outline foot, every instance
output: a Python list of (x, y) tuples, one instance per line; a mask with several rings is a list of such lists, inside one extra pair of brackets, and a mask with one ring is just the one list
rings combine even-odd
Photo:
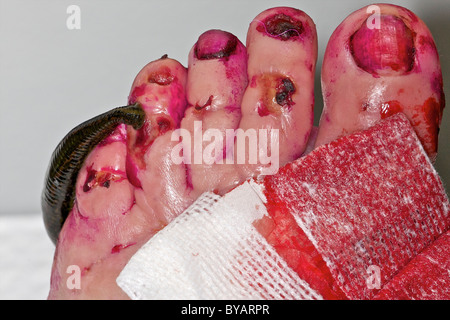
[[(128, 299), (127, 295), (118, 287), (115, 280), (132, 255), (155, 234), (181, 213), (204, 192), (211, 191), (222, 195), (249, 178), (275, 174), (278, 168), (304, 155), (314, 148), (357, 130), (368, 128), (381, 119), (398, 112), (405, 113), (415, 128), (430, 159), (434, 160), (437, 150), (437, 135), (444, 105), (441, 74), (438, 55), (431, 35), (422, 21), (406, 9), (391, 5), (379, 5), (381, 16), (374, 17), (363, 8), (353, 13), (339, 25), (331, 37), (323, 59), (322, 74), (324, 109), (318, 129), (313, 128), (314, 78), (317, 55), (317, 39), (315, 25), (309, 16), (300, 10), (285, 7), (273, 8), (260, 13), (250, 24), (245, 45), (229, 32), (210, 30), (201, 35), (190, 51), (187, 68), (165, 56), (146, 65), (138, 74), (131, 88), (129, 104), (138, 103), (145, 112), (145, 122), (139, 130), (122, 123), (88, 155), (78, 175), (73, 206), (59, 234), (52, 273), (49, 299)], [(72, 282), (73, 267), (79, 271), (80, 283)]]

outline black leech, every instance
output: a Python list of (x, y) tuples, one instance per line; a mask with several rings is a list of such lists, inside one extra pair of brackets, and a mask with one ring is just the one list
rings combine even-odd
[(145, 118), (145, 113), (139, 104), (135, 104), (128, 106), (115, 108), (83, 123), (76, 127), (67, 134), (58, 145), (52, 154), (49, 167), (46, 176), (44, 189), (42, 193), (41, 204), (44, 222), (47, 232), (52, 241), (56, 243), (61, 229), (67, 217), (73, 206), (75, 195), (75, 187), (78, 173), (88, 155), (95, 147), (98, 144), (113, 132), (118, 125), (124, 123), (138, 129), (143, 125)]

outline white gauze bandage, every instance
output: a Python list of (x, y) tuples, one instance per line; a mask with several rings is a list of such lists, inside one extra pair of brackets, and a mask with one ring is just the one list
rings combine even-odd
[(205, 193), (192, 205), (165, 228), (149, 240), (130, 260), (117, 279), (117, 284), (133, 299), (321, 299), (321, 296), (296, 274), (258, 232), (252, 223), (267, 214), (263, 196), (257, 184), (246, 182), (222, 197), (211, 193)]

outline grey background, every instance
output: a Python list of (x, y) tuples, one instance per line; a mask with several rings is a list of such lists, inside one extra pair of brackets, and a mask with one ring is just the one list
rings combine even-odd
[[(338, 25), (349, 13), (375, 1), (340, 0), (317, 1), (245, 1), (241, 0), (215, 1), (197, 0), (193, 1), (173, 0), (156, 1), (48, 0), (0, 0), (0, 244), (0, 255), (10, 254), (10, 258), (0, 263), (0, 297), (42, 298), (47, 289), (53, 248), (46, 236), (40, 219), (34, 217), (40, 214), (40, 196), (49, 159), (54, 147), (69, 130), (83, 121), (119, 105), (125, 105), (133, 78), (145, 64), (166, 54), (186, 65), (188, 52), (200, 34), (209, 29), (222, 29), (233, 33), (244, 43), (249, 22), (260, 12), (270, 7), (283, 5), (296, 7), (307, 12), (316, 23), (319, 42), (319, 55), (316, 73), (316, 125), (321, 112), (320, 75), (322, 58), (329, 36)], [(441, 60), (446, 95), (450, 100), (450, 1), (383, 1), (407, 7), (425, 21), (434, 36)], [(450, 182), (450, 111), (445, 109), (440, 134), (439, 153), (436, 166), (448, 190)], [(35, 272), (37, 290), (31, 290), (26, 285), (19, 288), (14, 283), (34, 262), (40, 269)], [(67, 6), (77, 4), (81, 10), (81, 30), (69, 30), (66, 26)], [(34, 216), (27, 215), (19, 222), (10, 220), (27, 213)], [(37, 243), (41, 247), (39, 259), (32, 256), (37, 250)], [(9, 287), (4, 285), (7, 276), (11, 276)]]

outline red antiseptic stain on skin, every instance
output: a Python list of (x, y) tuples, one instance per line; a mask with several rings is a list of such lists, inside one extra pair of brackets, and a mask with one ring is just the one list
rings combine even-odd
[(129, 104), (133, 104), (137, 102), (137, 99), (145, 94), (147, 84), (144, 83), (139, 86), (136, 86), (132, 91), (132, 92), (129, 97), (128, 102), (129, 100)]
[(417, 41), (418, 45), (418, 48), (421, 53), (427, 52), (433, 52), (436, 56), (438, 55), (436, 46), (434, 40), (429, 36), (425, 36), (421, 35), (418, 39)]
[(425, 102), (422, 107), (423, 112), (425, 116), (426, 122), (428, 126), (428, 135), (433, 138), (433, 143), (435, 150), (437, 150), (438, 140), (439, 129), (442, 115), (441, 104), (437, 102), (434, 98), (430, 97)]
[(157, 117), (157, 122), (159, 133), (159, 135), (161, 135), (173, 129), (173, 126), (171, 120), (165, 117), (159, 117), (158, 119)]
[(418, 135), (418, 137), (427, 153), (430, 155), (434, 154), (437, 150), (439, 129), (442, 116), (442, 104), (432, 97), (429, 97), (423, 104), (416, 106), (410, 110), (405, 110), (405, 108), (398, 100), (391, 100), (381, 104), (380, 113), (381, 119), (387, 118), (399, 112), (407, 113), (410, 121)]
[(120, 252), (120, 251), (133, 245), (137, 243), (135, 241), (134, 243), (126, 244), (127, 245), (121, 244), (115, 245), (111, 250), (111, 254), (115, 254)]
[(403, 111), (403, 106), (396, 100), (392, 100), (381, 104), (380, 115), (381, 115), (381, 119), (384, 119), (391, 116), (395, 114)]
[(126, 159), (126, 173), (128, 180), (131, 184), (137, 188), (142, 188), (142, 185), (140, 180), (138, 177), (138, 173), (139, 169), (135, 163), (133, 161), (130, 154), (128, 152)]

